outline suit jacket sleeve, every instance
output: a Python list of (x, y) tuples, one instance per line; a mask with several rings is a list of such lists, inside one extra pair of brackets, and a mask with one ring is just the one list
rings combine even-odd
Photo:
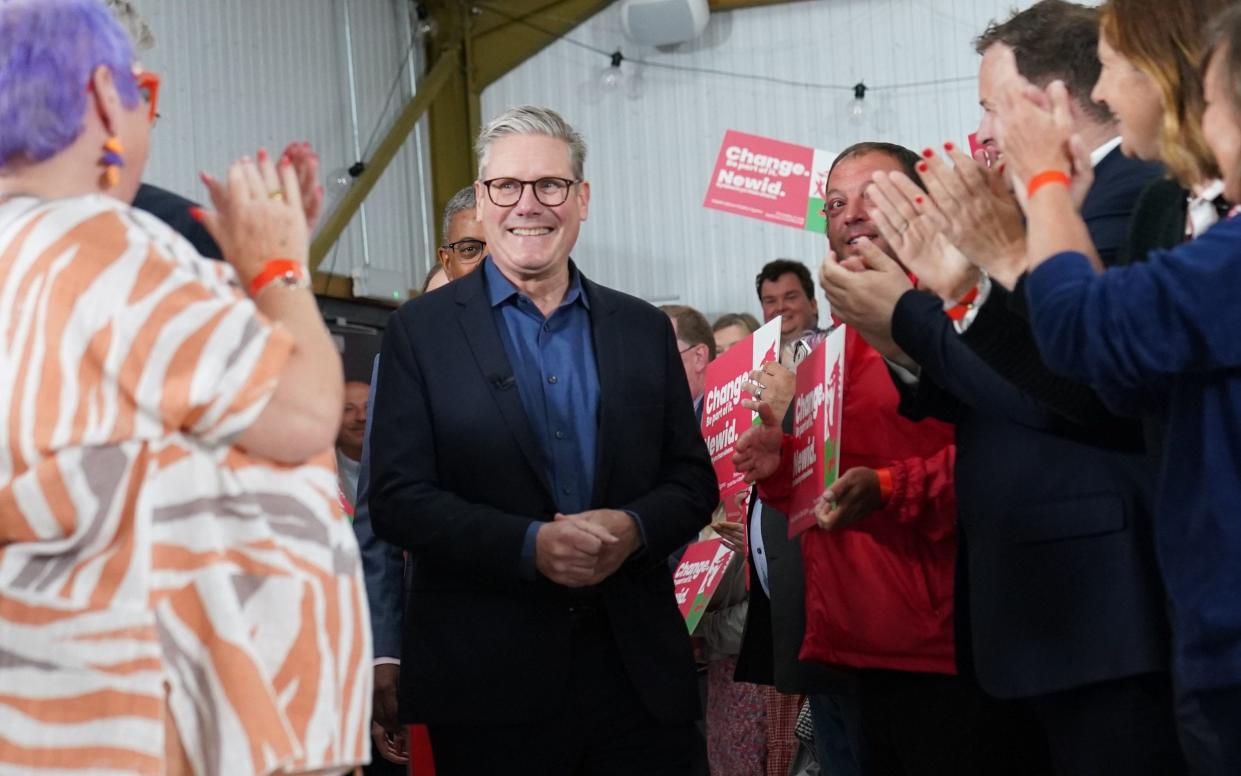
[[(661, 471), (658, 483), (649, 491), (628, 502), (614, 507), (636, 513), (641, 521), (648, 560), (660, 563), (697, 534), (708, 521), (719, 501), (718, 484), (702, 434), (696, 421), (692, 402), (674, 335), (666, 316), (660, 313), (665, 330), (663, 353), (665, 382), (663, 408), (662, 449), (648, 453), (661, 455)], [(646, 454), (642, 451), (628, 451), (628, 454)], [(600, 439), (600, 444), (607, 444), (608, 440)]]
[[(382, 539), (407, 549), (415, 556), (425, 552), (479, 580), (505, 587), (521, 583), (520, 562), (525, 535), (534, 518), (475, 503), (439, 487), (437, 480), (437, 454), (424, 371), (410, 337), (405, 318), (400, 309), (391, 317), (383, 339), (374, 413), (374, 430), (370, 452), (372, 474), (368, 498), (375, 533)], [(452, 440), (439, 440), (439, 444), (451, 444)]]
[(1108, 427), (1115, 423), (1115, 417), (1095, 392), (1088, 386), (1056, 374), (1047, 367), (1037, 348), (1029, 322), (1011, 304), (1012, 296), (1024, 297), (1024, 277), (1012, 294), (1002, 287), (993, 284), (989, 297), (980, 310), (972, 325), (961, 335), (961, 339), (1000, 375), (1064, 418), (1087, 427), (1098, 426)]
[[(353, 527), (360, 549), (371, 620), (374, 657), (379, 658), (400, 658), (404, 584), (404, 560), (402, 550), (375, 536), (367, 500), (369, 479), (370, 458), (369, 451), (373, 412), (368, 412), (364, 436)], [(368, 408), (374, 408), (377, 383), (378, 362), (377, 358), (372, 374)]]
[(942, 302), (929, 294), (911, 290), (902, 296), (895, 309), (892, 322), (893, 341), (921, 367), (920, 383), (930, 380), (966, 405), (999, 413), (1011, 420), (1035, 428), (1045, 428), (1054, 425), (1053, 414), (1033, 398), (1007, 381), (982, 360), (974, 351), (964, 344), (943, 311)]

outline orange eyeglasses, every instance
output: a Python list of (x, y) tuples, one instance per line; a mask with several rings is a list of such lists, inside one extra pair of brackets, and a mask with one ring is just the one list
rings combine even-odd
[(137, 87), (143, 99), (148, 105), (150, 122), (154, 123), (159, 116), (157, 112), (158, 96), (160, 84), (160, 76), (153, 72), (145, 70), (135, 75)]

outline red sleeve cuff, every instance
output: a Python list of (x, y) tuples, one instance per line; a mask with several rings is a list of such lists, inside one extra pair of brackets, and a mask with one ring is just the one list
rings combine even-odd
[(880, 495), (881, 501), (887, 506), (893, 492), (893, 475), (890, 468), (884, 467), (875, 470), (878, 478)]

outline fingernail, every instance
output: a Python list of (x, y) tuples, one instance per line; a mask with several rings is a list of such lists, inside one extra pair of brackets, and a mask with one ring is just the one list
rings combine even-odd
[(188, 209), (189, 216), (196, 222), (201, 223), (204, 221), (204, 211), (200, 208), (195, 206)]
[(929, 147), (923, 149), (922, 156), (928, 159), (932, 158), (934, 155), (934, 151)]
[(921, 173), (927, 172), (929, 169), (929, 165), (925, 162), (919, 162), (917, 166), (917, 170)]
[(292, 165), (290, 161), (287, 157), (282, 157), (279, 162), (279, 166), (281, 169), (285, 169)]
[(946, 142), (942, 145), (946, 151), (950, 152), (954, 150), (955, 146), (952, 142)]
[(919, 205), (923, 203), (924, 199), (922, 196), (916, 196), (915, 199), (915, 203)]
[(268, 161), (268, 154), (265, 148), (260, 148), (257, 155), (258, 161), (261, 163)]

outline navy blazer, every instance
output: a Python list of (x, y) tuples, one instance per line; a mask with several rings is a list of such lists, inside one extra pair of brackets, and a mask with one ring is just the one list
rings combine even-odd
[[(1168, 668), (1168, 636), (1164, 593), (1157, 573), (1151, 531), (1151, 474), (1141, 450), (1138, 425), (1111, 418), (1111, 425), (1078, 423), (1000, 375), (960, 338), (935, 298), (915, 290), (900, 298), (891, 323), (895, 342), (923, 368), (915, 391), (897, 383), (905, 398), (902, 410), (914, 417), (930, 415), (957, 423), (956, 483), (959, 511), (956, 617), (958, 654), (963, 670), (972, 670), (983, 688), (995, 697), (1026, 697)], [(1156, 171), (1113, 152), (1096, 169), (1096, 180), (1081, 210), (1101, 255), (1114, 260), (1125, 235), (1120, 223)]]
[[(478, 271), (402, 306), (389, 320), (382, 347), (372, 435), (369, 504), (376, 535), (410, 551), (413, 578), (405, 615), (401, 679), (401, 716), (403, 721), (479, 725), (530, 722), (557, 713), (570, 679), (571, 607), (584, 594), (539, 577), (529, 581), (519, 572), (523, 541), (531, 521), (550, 521), (557, 510), (487, 297), (484, 272)], [(666, 558), (705, 526), (718, 500), (716, 479), (693, 409), (669, 318), (649, 304), (581, 278), (588, 297), (600, 387), (599, 427), (592, 508), (626, 509), (641, 516), (646, 547), (590, 592), (606, 611), (620, 656), (643, 703), (656, 718), (669, 722), (691, 721), (700, 715), (696, 676), (685, 626), (677, 608)]]

